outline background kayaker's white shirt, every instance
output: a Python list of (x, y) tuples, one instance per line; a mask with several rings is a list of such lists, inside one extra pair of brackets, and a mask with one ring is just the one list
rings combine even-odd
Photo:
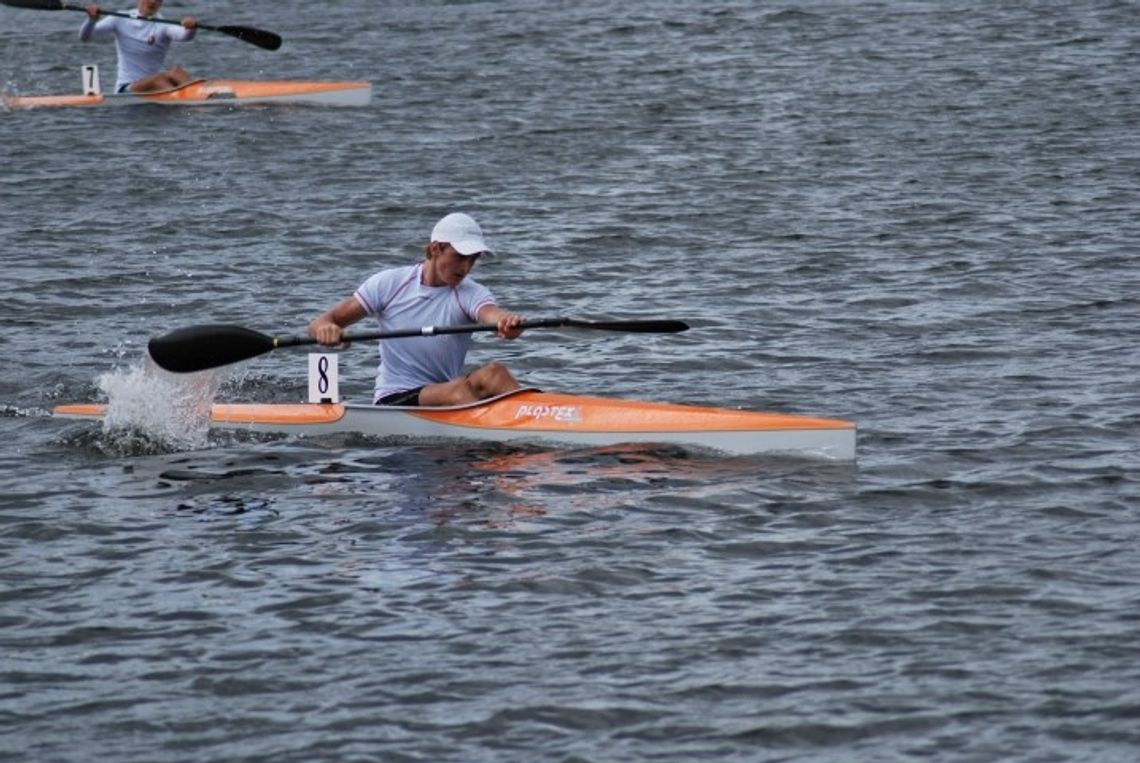
[(79, 39), (83, 41), (104, 39), (109, 36), (115, 36), (118, 58), (116, 92), (124, 85), (162, 71), (167, 53), (172, 41), (184, 42), (194, 38), (196, 30), (173, 24), (161, 23), (139, 18), (137, 9), (130, 12), (133, 17), (105, 16), (96, 21), (88, 17), (79, 32)]
[[(489, 289), (468, 277), (457, 286), (430, 287), (421, 283), (423, 263), (381, 271), (370, 277), (353, 294), (369, 315), (376, 317), (381, 331), (475, 323), (480, 309), (496, 303)], [(472, 341), (472, 334), (466, 333), (425, 337), (421, 336), (380, 341), (380, 361), (376, 378), (374, 399), (430, 384), (449, 381), (461, 375), (466, 354)]]

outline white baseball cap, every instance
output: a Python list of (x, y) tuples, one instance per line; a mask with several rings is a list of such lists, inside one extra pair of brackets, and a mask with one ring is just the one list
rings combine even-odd
[(488, 257), (493, 256), (483, 237), (481, 228), (472, 217), (463, 213), (450, 213), (441, 219), (434, 227), (431, 234), (431, 242), (440, 242), (449, 244), (461, 254), (467, 256), (478, 254)]

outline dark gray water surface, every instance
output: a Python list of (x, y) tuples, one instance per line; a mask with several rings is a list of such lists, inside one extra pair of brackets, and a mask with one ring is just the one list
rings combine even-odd
[[(274, 29), (287, 41), (275, 54), (205, 31), (175, 56), (196, 74), (234, 78), (371, 79), (376, 95), (367, 109), (143, 109), (0, 113), (0, 350), (0, 759), (18, 761), (609, 761), (756, 760), (1134, 761), (1140, 753), (1140, 355), (1136, 343), (1140, 304), (1140, 7), (1134, 2), (714, 2), (228, 3), (167, 3), (166, 14)], [(377, 269), (416, 260), (433, 221), (452, 208), (474, 213), (502, 256), (476, 271), (504, 303), (529, 316), (682, 317), (694, 330), (665, 337), (533, 332), (514, 344), (478, 339), (471, 361), (501, 360), (541, 388), (844, 417), (860, 424), (858, 464), (723, 457), (664, 448), (565, 450), (201, 434), (199, 441), (49, 418), (50, 406), (118, 394), (157, 404), (140, 371), (148, 337), (181, 325), (225, 321), (291, 334)], [(0, 8), (0, 83), (25, 94), (76, 91), (81, 63), (98, 62), (110, 87), (114, 47), (73, 42), (82, 15)], [(282, 352), (238, 368), (216, 391), (219, 400), (298, 400), (305, 396), (305, 354)], [(369, 393), (374, 351), (359, 346), (341, 356), (342, 389), (351, 397)]]

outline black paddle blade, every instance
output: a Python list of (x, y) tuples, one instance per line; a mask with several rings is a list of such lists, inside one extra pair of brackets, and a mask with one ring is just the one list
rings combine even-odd
[(149, 354), (156, 364), (167, 371), (185, 373), (215, 368), (246, 360), (268, 352), (274, 349), (275, 341), (273, 337), (243, 327), (231, 325), (201, 325), (178, 329), (151, 339), (148, 344)]
[(62, 0), (0, 0), (0, 4), (19, 8), (55, 11), (64, 10), (65, 6)]
[(276, 50), (282, 46), (282, 38), (275, 33), (249, 27), (228, 25), (209, 28), (268, 50)]

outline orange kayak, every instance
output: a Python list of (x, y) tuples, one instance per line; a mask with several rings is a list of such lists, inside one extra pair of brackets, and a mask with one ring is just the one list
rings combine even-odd
[[(441, 438), (529, 442), (595, 447), (636, 442), (672, 444), (737, 454), (781, 453), (838, 460), (855, 459), (856, 426), (853, 422), (794, 415), (520, 390), (471, 405), (451, 407), (389, 407), (347, 403), (247, 404), (213, 404), (211, 419), (215, 427), (287, 434), (320, 434), (351, 432), (380, 437)], [(104, 404), (57, 405), (52, 414), (61, 417), (100, 419), (107, 412)]]
[(197, 80), (169, 90), (141, 93), (29, 96), (3, 95), (4, 104), (10, 109), (27, 109), (57, 107), (105, 107), (153, 104), (183, 106), (228, 106), (252, 104), (318, 105), (325, 106), (364, 106), (370, 102), (372, 85), (365, 81), (261, 81), (239, 80)]

